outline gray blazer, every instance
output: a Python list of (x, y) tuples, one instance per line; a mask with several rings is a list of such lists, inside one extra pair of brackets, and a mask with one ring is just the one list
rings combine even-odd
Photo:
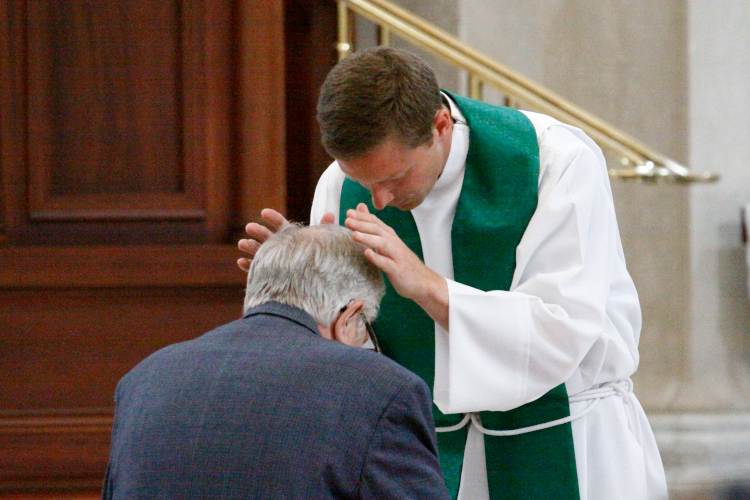
[(115, 393), (116, 413), (110, 458), (103, 490), (103, 499), (328, 499), (449, 499), (440, 471), (429, 389), (419, 377), (383, 356), (322, 338), (312, 317), (297, 308), (270, 302), (249, 311), (242, 319), (223, 326), (196, 339), (166, 347), (145, 359), (121, 380)]

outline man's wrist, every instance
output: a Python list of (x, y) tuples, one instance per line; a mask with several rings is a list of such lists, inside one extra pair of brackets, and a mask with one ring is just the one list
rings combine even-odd
[(446, 279), (428, 268), (429, 272), (415, 296), (410, 298), (427, 312), (430, 317), (447, 331), (448, 330), (449, 310), (449, 294), (448, 285)]

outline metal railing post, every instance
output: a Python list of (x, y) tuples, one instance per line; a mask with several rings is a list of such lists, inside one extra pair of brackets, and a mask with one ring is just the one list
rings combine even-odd
[(351, 30), (349, 24), (349, 11), (346, 1), (338, 1), (338, 43), (337, 43), (338, 59), (342, 60), (352, 52)]
[(531, 80), (466, 44), (454, 36), (418, 17), (388, 0), (340, 0), (338, 4), (339, 20), (339, 42), (337, 46), (340, 60), (347, 56), (353, 49), (350, 13), (355, 13), (374, 22), (379, 27), (378, 36), (380, 45), (390, 45), (393, 34), (418, 47), (428, 50), (457, 68), (469, 72), (469, 97), (481, 100), (483, 96), (483, 85), (491, 85), (505, 95), (507, 106), (518, 109), (521, 105), (527, 110), (545, 113), (561, 121), (580, 128), (612, 157), (617, 158), (620, 165), (609, 168), (610, 177), (647, 180), (665, 179), (681, 183), (717, 181), (719, 176), (713, 173), (690, 170), (647, 146), (629, 135), (545, 87)]
[(474, 73), (469, 73), (469, 98), (477, 100), (483, 100), (483, 83), (481, 79)]

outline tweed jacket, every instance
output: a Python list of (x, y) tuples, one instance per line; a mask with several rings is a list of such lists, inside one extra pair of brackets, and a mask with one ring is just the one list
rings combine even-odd
[(419, 377), (379, 354), (322, 338), (312, 317), (298, 308), (271, 302), (252, 309), (241, 319), (220, 327), (196, 339), (166, 347), (146, 358), (120, 381), (115, 392), (116, 409), (110, 457), (102, 495), (104, 499), (394, 499), (448, 499), (438, 460), (429, 389)]

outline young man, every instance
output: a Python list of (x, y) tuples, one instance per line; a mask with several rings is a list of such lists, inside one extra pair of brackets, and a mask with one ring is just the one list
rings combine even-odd
[[(632, 500), (667, 498), (664, 472), (654, 438), (628, 377), (637, 369), (641, 319), (637, 293), (625, 266), (604, 159), (599, 148), (581, 131), (542, 115), (496, 107), (439, 91), (433, 72), (417, 57), (401, 50), (378, 48), (351, 55), (331, 70), (321, 91), (317, 112), (325, 147), (336, 160), (318, 182), (312, 210), (312, 223), (341, 222), (354, 231), (353, 238), (369, 247), (366, 256), (388, 276), (389, 284), (376, 328), (384, 353), (417, 373), (432, 386), (441, 462), (448, 489), (460, 499), (533, 498)], [(247, 226), (252, 239), (239, 244), (251, 255), (266, 235), (256, 224)], [(279, 214), (268, 210), (263, 213), (276, 227), (285, 222)]]
[(364, 246), (353, 241), (349, 230), (335, 226), (303, 228), (288, 225), (259, 251), (248, 278), (245, 317), (188, 342), (172, 345), (151, 355), (124, 377), (116, 389), (116, 413), (110, 460), (103, 491), (104, 499), (339, 499), (427, 498), (448, 500), (437, 455), (429, 389), (420, 378), (382, 355), (358, 348), (367, 338), (364, 322), (375, 319), (384, 289), (381, 273), (364, 258)]

